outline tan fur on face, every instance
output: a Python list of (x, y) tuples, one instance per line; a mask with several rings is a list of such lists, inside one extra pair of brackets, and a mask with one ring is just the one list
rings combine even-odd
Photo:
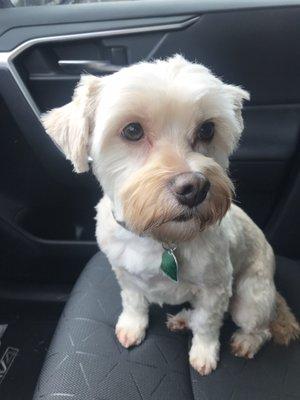
[(123, 205), (124, 219), (128, 227), (139, 234), (150, 231), (159, 226), (163, 223), (173, 219), (180, 214), (182, 210), (177, 203), (168, 190), (168, 183), (172, 176), (187, 170), (188, 166), (184, 161), (180, 159), (176, 153), (164, 149), (159, 153), (155, 153), (150, 161), (136, 173), (132, 175), (131, 179), (126, 183), (121, 192), (121, 197)]
[(204, 230), (208, 227), (218, 222), (223, 218), (230, 207), (234, 191), (232, 182), (220, 166), (210, 159), (204, 156), (204, 162), (206, 162), (206, 166), (198, 170), (208, 178), (211, 184), (211, 188), (206, 199), (197, 207), (191, 220), (184, 222), (171, 222), (163, 224), (158, 228), (151, 232), (154, 237), (161, 241), (173, 242), (178, 243), (192, 239), (200, 232)]
[[(187, 162), (172, 150), (165, 147), (164, 149), (154, 154), (149, 162), (135, 174), (131, 178), (125, 185), (121, 191), (121, 198), (123, 205), (124, 220), (129, 229), (139, 234), (150, 233), (159, 240), (168, 241), (180, 241), (189, 240), (200, 231), (222, 219), (230, 207), (233, 190), (233, 184), (221, 167), (210, 158), (198, 155), (198, 170), (204, 174), (212, 184), (207, 199), (194, 210), (192, 211), (179, 204), (172, 194), (169, 188), (170, 179), (177, 174), (191, 170)], [(177, 217), (186, 213), (190, 215), (191, 219), (185, 222), (172, 221)]]
[(204, 171), (204, 175), (207, 177), (211, 184), (211, 188), (209, 194), (209, 198), (207, 201), (207, 205), (201, 216), (199, 217), (201, 222), (201, 230), (205, 229), (205, 227), (215, 223), (221, 220), (224, 216), (230, 207), (234, 190), (233, 184), (229, 178), (223, 170), (219, 165), (215, 163), (211, 163), (211, 165), (207, 166)]

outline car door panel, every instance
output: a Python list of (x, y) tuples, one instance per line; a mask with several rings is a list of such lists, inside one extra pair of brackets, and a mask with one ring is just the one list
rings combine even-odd
[[(33, 177), (37, 175), (34, 169), (41, 168), (45, 188), (43, 197), (32, 186), (26, 199), (14, 191), (13, 179), (7, 182), (4, 193), (16, 206), (19, 219), (4, 211), (6, 206), (0, 207), (3, 231), (4, 222), (14, 228), (17, 238), (29, 264), (36, 265), (52, 251), (52, 260), (61, 260), (63, 246), (67, 246), (65, 261), (69, 266), (75, 262), (75, 274), (65, 273), (71, 281), (95, 248), (90, 241), (94, 238), (93, 212), (93, 208), (101, 194), (99, 186), (90, 173), (79, 175), (73, 174), (71, 165), (46, 135), (39, 120), (40, 113), (69, 101), (80, 74), (85, 68), (71, 70), (59, 64), (59, 60), (89, 60), (99, 63), (103, 61), (124, 66), (143, 60), (169, 56), (179, 52), (191, 60), (203, 63), (228, 83), (240, 85), (251, 92), (251, 100), (244, 108), (245, 131), (238, 150), (232, 155), (231, 174), (237, 189), (237, 201), (266, 232), (280, 254), (300, 257), (300, 252), (295, 237), (295, 227), (300, 221), (300, 214), (295, 207), (295, 199), (299, 198), (299, 169), (300, 75), (299, 30), (300, 5), (295, 2), (270, 2), (241, 2), (173, 2), (172, 7), (166, 2), (146, 2), (112, 4), (106, 3), (94, 5), (49, 7), (46, 14), (43, 7), (24, 8), (22, 20), (20, 10), (6, 10), (0, 14), (0, 94), (6, 121), (11, 120), (28, 157), (34, 157)], [(12, 169), (11, 178), (26, 165), (26, 160), (15, 159), (16, 166)], [(3, 144), (10, 140), (9, 124), (3, 124)], [(26, 250), (26, 240), (38, 249), (33, 258)], [(76, 260), (70, 256), (72, 249), (77, 255)], [(294, 212), (283, 211), (288, 205)], [(52, 226), (55, 219), (61, 222)], [(60, 251), (54, 250), (59, 243)], [(31, 269), (33, 277), (36, 267)]]

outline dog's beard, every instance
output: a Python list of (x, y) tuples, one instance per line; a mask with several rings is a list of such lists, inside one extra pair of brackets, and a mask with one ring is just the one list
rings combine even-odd
[(147, 168), (144, 168), (134, 175), (124, 186), (121, 192), (121, 199), (123, 206), (123, 210), (124, 222), (129, 229), (139, 235), (149, 235), (162, 242), (173, 242), (177, 243), (191, 239), (208, 227), (218, 222), (223, 218), (230, 206), (232, 200), (233, 188), (232, 182), (220, 166), (215, 163), (208, 166), (203, 172), (212, 185), (205, 200), (196, 207), (190, 208), (180, 205), (174, 197), (168, 187), (170, 179), (176, 173), (180, 173), (181, 171), (173, 171), (172, 168), (157, 166), (155, 163)]

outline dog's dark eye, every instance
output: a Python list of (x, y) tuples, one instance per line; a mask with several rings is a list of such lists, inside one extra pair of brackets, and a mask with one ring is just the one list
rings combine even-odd
[(141, 139), (144, 135), (144, 132), (142, 127), (141, 124), (135, 122), (127, 125), (122, 131), (121, 135), (126, 139), (132, 141), (137, 141)]
[(197, 139), (204, 141), (209, 141), (213, 138), (214, 134), (214, 129), (215, 127), (213, 122), (207, 121), (209, 122), (205, 122), (197, 128)]

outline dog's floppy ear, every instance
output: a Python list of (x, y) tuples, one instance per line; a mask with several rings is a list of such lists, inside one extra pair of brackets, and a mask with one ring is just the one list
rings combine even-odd
[(90, 134), (94, 126), (94, 114), (99, 98), (101, 78), (98, 78), (91, 75), (83, 75), (80, 80), (73, 94), (72, 101), (64, 106), (52, 110), (41, 116), (41, 120), (46, 131), (53, 140), (62, 150), (66, 156), (73, 164), (75, 172), (80, 173), (85, 172), (89, 169), (88, 164), (88, 146)]
[(246, 91), (238, 86), (230, 85), (225, 85), (225, 89), (229, 95), (232, 101), (233, 107), (236, 117), (237, 121), (239, 124), (240, 129), (240, 133), (241, 133), (244, 127), (243, 120), (241, 112), (243, 105), (244, 100), (250, 100), (250, 96), (249, 92)]

